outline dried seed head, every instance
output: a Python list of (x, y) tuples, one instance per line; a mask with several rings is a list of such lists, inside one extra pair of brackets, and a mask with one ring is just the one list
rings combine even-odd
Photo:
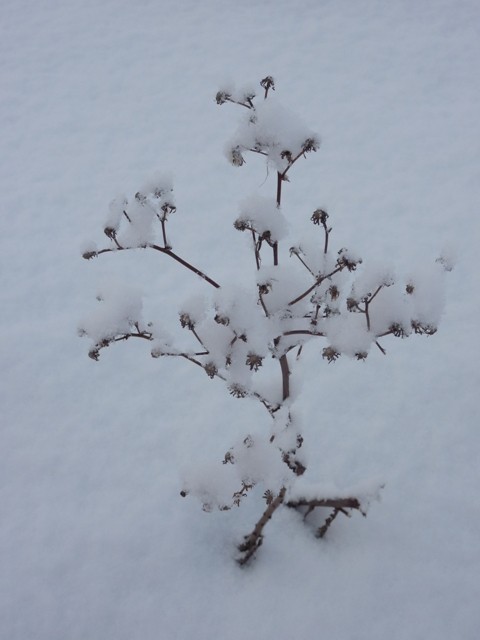
[(389, 331), (396, 337), (404, 338), (408, 335), (406, 332), (404, 327), (399, 323), (392, 323), (389, 327)]
[(353, 312), (358, 310), (358, 303), (353, 297), (349, 297), (346, 301), (347, 309), (348, 311)]
[(247, 397), (248, 393), (245, 388), (241, 385), (237, 383), (232, 383), (229, 387), (229, 391), (232, 396), (236, 398), (242, 398)]
[(190, 330), (194, 329), (195, 325), (195, 322), (187, 312), (181, 312), (179, 315), (180, 323), (182, 327), (183, 328), (187, 328)]
[(272, 284), (270, 282), (266, 282), (264, 283), (258, 284), (258, 288), (260, 296), (261, 295), (267, 295), (271, 289), (272, 288)]
[(91, 260), (90, 259), (98, 256), (98, 255), (97, 251), (85, 251), (82, 255), (83, 258), (87, 260)]
[(316, 152), (320, 146), (320, 142), (318, 138), (315, 137), (311, 137), (306, 139), (302, 146), (302, 149), (303, 153)]
[(231, 95), (224, 91), (218, 91), (215, 97), (217, 104), (221, 105), (231, 99)]
[(210, 361), (211, 362), (207, 362), (204, 366), (204, 369), (208, 376), (212, 379), (217, 375), (218, 371), (218, 369), (214, 363)]
[(224, 464), (229, 464), (227, 463), (233, 464), (235, 463), (235, 459), (234, 455), (230, 449), (229, 451), (227, 451), (222, 462)]
[(346, 248), (341, 248), (338, 253), (339, 257), (337, 259), (337, 266), (343, 268), (347, 268), (347, 270), (351, 272), (356, 270), (357, 265), (362, 263), (362, 259), (352, 257)]
[(265, 78), (260, 81), (260, 85), (265, 89), (265, 98), (267, 95), (269, 90), (275, 90), (275, 86), (274, 79), (272, 76), (266, 76)]
[(242, 166), (245, 162), (244, 156), (243, 158), (239, 145), (230, 150), (230, 159), (231, 163), (235, 166)]
[(104, 228), (104, 234), (108, 237), (113, 240), (116, 238), (116, 229), (108, 226)]
[(357, 360), (361, 360), (363, 361), (367, 358), (368, 354), (367, 352), (362, 351), (360, 352), (355, 353), (355, 356)]
[(237, 230), (242, 231), (242, 232), (246, 230), (251, 229), (251, 222), (247, 220), (244, 218), (238, 218), (234, 223), (234, 228)]
[(161, 209), (163, 213), (164, 219), (166, 219), (170, 214), (175, 213), (176, 209), (176, 206), (169, 202), (165, 202), (162, 206)]
[(319, 208), (314, 211), (311, 217), (311, 221), (316, 225), (320, 225), (321, 223), (324, 227), (328, 218), (329, 217), (327, 212)]
[(339, 298), (340, 292), (337, 286), (332, 284), (328, 290), (328, 294), (329, 293), (332, 300), (335, 300)]
[(226, 316), (219, 312), (215, 315), (214, 319), (217, 323), (222, 325), (227, 326), (230, 324), (230, 319)]
[(256, 372), (262, 365), (263, 361), (263, 357), (260, 356), (254, 353), (249, 352), (247, 356), (246, 361), (246, 365), (250, 367), (251, 372), (252, 370)]
[(266, 76), (265, 78), (260, 81), (260, 85), (264, 88), (270, 88), (274, 89), (274, 80), (272, 76)]
[(414, 320), (410, 323), (415, 333), (421, 335), (428, 335), (430, 336), (435, 334), (437, 330), (437, 327), (431, 324), (426, 323), (422, 323)]
[(340, 354), (334, 347), (330, 346), (323, 349), (322, 356), (323, 358), (327, 359), (328, 362), (331, 363), (335, 361), (339, 358)]
[(337, 315), (340, 315), (340, 310), (336, 307), (332, 307), (328, 305), (326, 305), (323, 310), (323, 317), (326, 318)]

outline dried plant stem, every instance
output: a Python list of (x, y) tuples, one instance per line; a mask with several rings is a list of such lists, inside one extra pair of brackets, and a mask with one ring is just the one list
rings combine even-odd
[(342, 266), (338, 266), (338, 267), (328, 274), (319, 276), (316, 280), (314, 284), (309, 287), (308, 289), (288, 303), (289, 306), (292, 306), (296, 304), (312, 292), (325, 280), (329, 278), (342, 270), (343, 268)]
[[(199, 269), (188, 262), (176, 254), (168, 247), (161, 247), (155, 244), (146, 244), (144, 248), (150, 248), (160, 252), (172, 258), (194, 273), (199, 276), (215, 288), (220, 288), (220, 284), (208, 276)], [(118, 246), (115, 248), (107, 248), (94, 252), (94, 255), (99, 255), (105, 253), (136, 249), (140, 247), (131, 247), (133, 248)]]
[(294, 251), (296, 252), (292, 252), (299, 260), (304, 267), (306, 268), (313, 277), (316, 277), (316, 275), (313, 271), (307, 264), (300, 256), (298, 252)]
[(321, 527), (319, 527), (316, 533), (316, 537), (323, 538), (331, 525), (339, 513), (342, 513), (348, 517), (350, 516), (348, 510), (357, 510), (365, 516), (367, 514), (362, 510), (360, 501), (356, 498), (351, 497), (347, 498), (333, 498), (311, 499), (299, 499), (294, 501), (290, 501), (285, 503), (287, 507), (299, 510), (304, 507), (308, 507), (303, 517), (304, 522), (316, 507), (322, 507), (333, 508), (333, 511)]
[(300, 507), (326, 507), (336, 509), (355, 509), (361, 511), (361, 503), (356, 497), (348, 497), (346, 498), (326, 498), (312, 499), (302, 498), (285, 503), (288, 507), (297, 509)]
[(369, 306), (373, 300), (381, 290), (383, 287), (383, 285), (380, 285), (376, 290), (373, 295), (370, 296), (365, 302), (365, 308), (364, 312), (366, 316), (367, 325), (367, 329), (369, 332), (371, 328), (371, 324), (369, 312)]
[(273, 499), (256, 524), (252, 532), (244, 538), (244, 542), (239, 545), (238, 549), (243, 555), (238, 559), (238, 563), (242, 566), (246, 564), (263, 542), (263, 529), (271, 518), (273, 514), (283, 502), (287, 488), (282, 487), (278, 495)]
[(290, 395), (290, 388), (289, 384), (290, 372), (288, 361), (286, 354), (284, 354), (279, 359), (282, 375), (282, 399), (285, 401)]

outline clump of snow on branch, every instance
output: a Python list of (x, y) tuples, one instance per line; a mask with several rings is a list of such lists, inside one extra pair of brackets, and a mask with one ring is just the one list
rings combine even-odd
[(237, 229), (242, 230), (249, 229), (254, 231), (269, 242), (277, 242), (285, 238), (287, 234), (287, 223), (285, 218), (279, 209), (274, 198), (266, 198), (262, 196), (254, 195), (244, 200), (240, 204), (240, 215), (236, 220), (234, 224)]
[(107, 346), (121, 336), (126, 336), (141, 331), (140, 327), (144, 325), (142, 314), (143, 303), (141, 288), (117, 282), (108, 282), (103, 285), (96, 296), (98, 303), (93, 311), (84, 319), (79, 328), (79, 334), (91, 338), (93, 345), (89, 353), (93, 359), (98, 359), (99, 349)]
[(256, 104), (254, 113), (246, 113), (242, 118), (238, 129), (225, 148), (226, 156), (233, 165), (241, 166), (244, 161), (243, 152), (252, 151), (266, 156), (269, 163), (275, 170), (281, 173), (286, 169), (293, 159), (307, 152), (316, 151), (320, 144), (318, 136), (305, 125), (301, 118), (283, 106), (273, 98)]

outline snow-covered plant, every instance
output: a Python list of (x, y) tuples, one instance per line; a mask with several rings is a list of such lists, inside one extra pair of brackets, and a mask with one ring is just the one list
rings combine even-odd
[[(222, 89), (216, 95), (217, 104), (238, 104), (244, 112), (237, 130), (225, 149), (231, 164), (241, 168), (248, 153), (259, 155), (276, 177), (274, 192), (269, 199), (252, 193), (241, 202), (233, 227), (249, 236), (253, 254), (252, 275), (242, 283), (222, 285), (173, 251), (166, 229), (170, 216), (176, 212), (172, 182), (161, 175), (149, 181), (129, 201), (124, 196), (113, 201), (103, 230), (110, 244), (102, 249), (92, 248), (82, 255), (86, 260), (104, 254), (136, 249), (150, 249), (165, 255), (200, 277), (197, 294), (178, 309), (180, 326), (192, 335), (192, 348), (179, 349), (162, 327), (143, 320), (141, 297), (133, 289), (128, 295), (110, 287), (99, 299), (98, 312), (83, 323), (80, 332), (93, 340), (89, 356), (98, 361), (101, 350), (115, 342), (138, 338), (150, 341), (153, 358), (181, 358), (201, 368), (210, 379), (221, 381), (233, 397), (258, 401), (270, 416), (262, 435), (248, 432), (226, 452), (217, 474), (192, 473), (180, 494), (199, 497), (205, 510), (227, 510), (240, 505), (254, 486), (261, 485), (266, 508), (252, 532), (239, 544), (239, 564), (247, 563), (262, 543), (264, 526), (281, 505), (297, 509), (306, 517), (318, 507), (332, 510), (316, 534), (322, 538), (337, 515), (355, 510), (365, 515), (368, 504), (378, 493), (380, 486), (333, 492), (298, 480), (306, 470), (302, 435), (291, 392), (291, 377), (301, 362), (302, 349), (312, 346), (327, 363), (334, 363), (342, 354), (363, 362), (374, 348), (386, 353), (381, 341), (388, 336), (405, 338), (413, 334), (429, 335), (435, 334), (442, 309), (442, 273), (451, 268), (446, 258), (440, 258), (430, 269), (407, 280), (398, 280), (388, 267), (367, 265), (356, 252), (344, 247), (332, 247), (330, 215), (321, 207), (309, 214), (317, 239), (305, 245), (289, 241), (289, 228), (282, 205), (282, 190), (295, 164), (320, 148), (319, 138), (271, 95), (275, 88), (272, 76), (262, 79), (260, 97), (255, 89), (240, 91)], [(264, 369), (277, 386), (268, 390), (261, 382)]]

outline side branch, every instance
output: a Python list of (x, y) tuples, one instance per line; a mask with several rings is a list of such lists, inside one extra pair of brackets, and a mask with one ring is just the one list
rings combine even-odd
[(299, 510), (306, 506), (306, 510), (303, 516), (303, 521), (318, 507), (324, 507), (334, 509), (328, 517), (327, 517), (322, 526), (317, 529), (316, 534), (316, 538), (323, 538), (339, 513), (343, 513), (345, 516), (350, 517), (349, 510), (358, 510), (366, 518), (366, 511), (362, 510), (360, 501), (356, 498), (352, 497), (344, 498), (301, 499), (286, 502), (285, 506)]
[(312, 292), (325, 280), (329, 278), (342, 270), (344, 266), (339, 266), (330, 273), (326, 275), (319, 276), (316, 280), (314, 284), (301, 294), (294, 299), (288, 303), (288, 306), (292, 306), (299, 302)]
[(301, 329), (297, 330), (292, 330), (286, 331), (282, 334), (283, 336), (300, 335), (308, 335), (321, 337), (325, 337), (325, 334), (321, 332), (304, 329)]
[(169, 248), (163, 248), (157, 245), (153, 244), (148, 244), (149, 247), (167, 255), (175, 260), (194, 273), (199, 276), (211, 285), (216, 288), (220, 288), (220, 284), (219, 284), (204, 273), (196, 267), (192, 265), (182, 258), (176, 254)]
[[(99, 361), (100, 351), (114, 343), (122, 341), (126, 341), (131, 338), (140, 338), (149, 341), (153, 341), (153, 336), (151, 332), (147, 331), (142, 331), (137, 324), (135, 324), (136, 332), (127, 332), (110, 337), (103, 338), (91, 348), (88, 354), (92, 360)], [(83, 331), (80, 335), (86, 335)]]
[(220, 288), (220, 284), (208, 276), (199, 269), (182, 258), (175, 253), (168, 247), (162, 247), (158, 245), (150, 243), (142, 247), (123, 247), (119, 245), (113, 248), (107, 248), (97, 251), (85, 252), (82, 256), (86, 259), (90, 259), (104, 253), (108, 253), (120, 251), (125, 251), (140, 248), (150, 248), (167, 255), (200, 277), (211, 285), (216, 288)]
[(351, 497), (347, 498), (333, 498), (311, 499), (301, 499), (290, 501), (285, 503), (287, 507), (294, 508), (304, 507), (305, 506), (310, 508), (323, 507), (338, 509), (355, 509), (361, 511), (364, 516), (365, 514), (361, 510), (361, 502), (356, 498)]

